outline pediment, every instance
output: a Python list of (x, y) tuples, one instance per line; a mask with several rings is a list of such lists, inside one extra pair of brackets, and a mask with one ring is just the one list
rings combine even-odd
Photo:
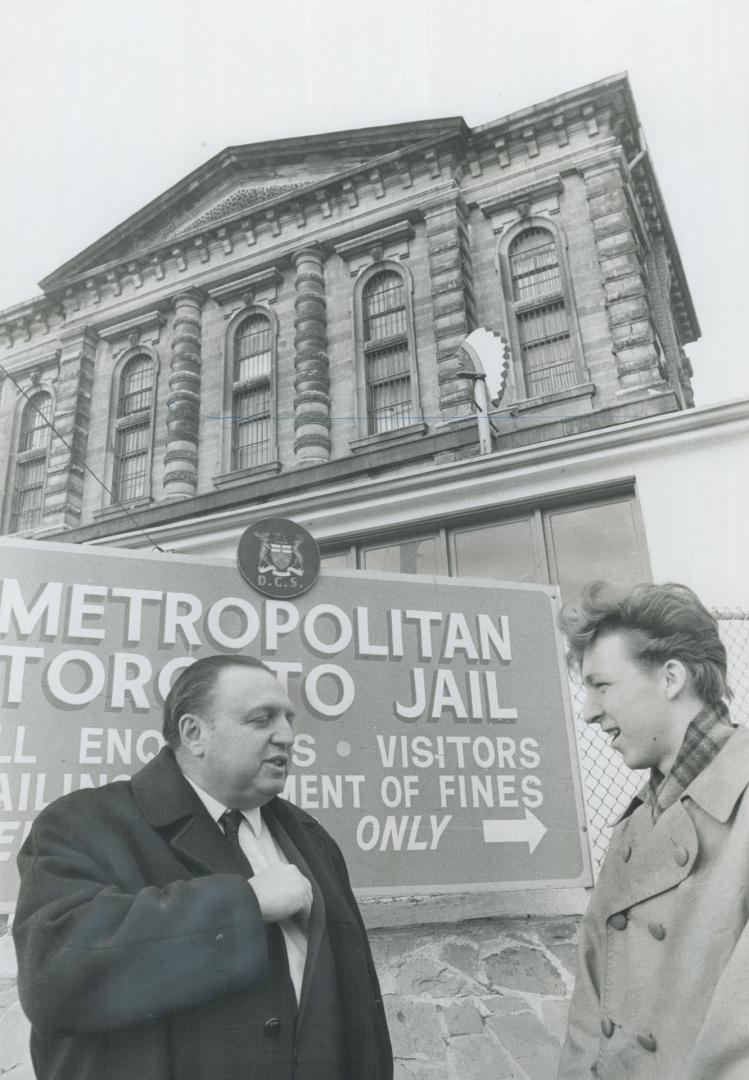
[(193, 231), (217, 224), (243, 210), (247, 210), (274, 199), (282, 197), (306, 186), (306, 182), (286, 183), (270, 183), (262, 185), (250, 179), (244, 182), (239, 182), (227, 191), (215, 194), (193, 213), (186, 216), (176, 223), (172, 222), (164, 229), (154, 233), (154, 240), (177, 240)]
[(161, 245), (207, 228), (216, 227), (245, 210), (249, 212), (302, 190), (357, 170), (388, 155), (432, 139), (438, 139), (466, 129), (460, 117), (282, 140), (232, 147), (220, 153), (42, 280), (41, 287), (47, 294), (69, 281), (117, 262), (133, 259)]

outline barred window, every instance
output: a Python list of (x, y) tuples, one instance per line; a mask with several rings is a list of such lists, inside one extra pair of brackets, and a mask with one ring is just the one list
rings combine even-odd
[(531, 397), (552, 393), (575, 385), (578, 380), (577, 364), (571, 336), (556, 239), (549, 230), (541, 227), (532, 227), (522, 231), (511, 243), (508, 252), (514, 313), (527, 395)]
[(385, 270), (375, 275), (365, 286), (362, 297), (366, 399), (369, 434), (378, 434), (409, 425), (413, 419), (413, 409), (407, 311), (404, 281), (396, 271)]
[(561, 291), (561, 281), (557, 251), (554, 239), (548, 231), (542, 228), (530, 228), (521, 233), (514, 241), (510, 249), (510, 259), (514, 299), (520, 301), (537, 299)]
[(150, 494), (149, 476), (152, 426), (152, 411), (155, 376), (155, 364), (151, 357), (145, 354), (138, 354), (127, 362), (120, 376), (116, 420), (113, 493), (115, 503), (125, 503)]
[(270, 461), (272, 457), (273, 437), (272, 379), (273, 359), (273, 334), (270, 320), (263, 314), (252, 314), (241, 321), (234, 333), (232, 367), (232, 421), (231, 466), (232, 471), (250, 468)]
[(559, 301), (519, 313), (517, 319), (528, 395), (533, 396), (554, 392), (576, 384), (576, 366), (571, 344), (564, 303)]
[(34, 528), (41, 522), (50, 440), (53, 403), (50, 393), (38, 392), (26, 403), (22, 416), (17, 448), (9, 526), (10, 532), (26, 531)]
[(270, 376), (272, 359), (271, 326), (269, 320), (264, 315), (251, 315), (240, 323), (235, 332), (234, 343), (233, 383), (244, 383), (252, 379)]
[(271, 400), (270, 387), (266, 385), (257, 385), (236, 392), (234, 396), (233, 423), (232, 466), (235, 470), (247, 468), (268, 461), (271, 441)]

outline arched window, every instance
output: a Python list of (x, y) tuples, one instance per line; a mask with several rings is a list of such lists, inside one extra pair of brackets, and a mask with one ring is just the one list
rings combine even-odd
[(231, 469), (235, 471), (253, 467), (270, 461), (273, 442), (272, 379), (273, 359), (273, 331), (270, 319), (262, 314), (254, 313), (241, 320), (234, 333), (232, 368), (232, 424)]
[(16, 453), (12, 500), (9, 527), (10, 532), (26, 531), (38, 525), (41, 520), (49, 450), (53, 404), (51, 395), (43, 391), (35, 394), (25, 405), (22, 415)]
[(150, 494), (150, 462), (155, 373), (155, 362), (148, 354), (137, 354), (128, 360), (120, 375), (116, 410), (113, 491), (115, 502), (125, 503)]
[(555, 237), (549, 229), (537, 225), (525, 229), (515, 236), (507, 250), (513, 310), (527, 397), (534, 397), (549, 394), (575, 385), (578, 381), (577, 361), (572, 338), (559, 253)]
[(404, 280), (398, 272), (388, 269), (377, 273), (367, 281), (362, 293), (362, 318), (368, 434), (378, 434), (409, 425), (414, 421), (409, 340), (408, 313)]

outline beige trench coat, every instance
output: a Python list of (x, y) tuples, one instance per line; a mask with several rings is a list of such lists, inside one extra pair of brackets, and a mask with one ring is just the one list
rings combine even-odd
[(593, 898), (581, 925), (576, 984), (571, 1004), (568, 1034), (562, 1052), (557, 1080), (749, 1080), (749, 794), (749, 730), (740, 728), (676, 803), (653, 824), (649, 808), (636, 800), (615, 828)]

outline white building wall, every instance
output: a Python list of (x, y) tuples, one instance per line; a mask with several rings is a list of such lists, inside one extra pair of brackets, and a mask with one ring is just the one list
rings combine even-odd
[[(481, 510), (495, 512), (569, 493), (570, 497), (630, 481), (635, 484), (654, 581), (677, 580), (693, 587), (709, 607), (749, 609), (749, 574), (745, 563), (749, 549), (749, 506), (743, 495), (749, 473), (749, 399), (738, 400), (632, 423), (449, 464), (335, 486), (214, 515), (151, 531), (163, 547), (176, 551), (234, 558), (239, 535), (253, 518), (275, 514), (293, 518), (309, 528), (319, 541), (337, 540), (442, 520)], [(143, 546), (145, 539), (132, 534), (109, 539), (109, 543)]]

